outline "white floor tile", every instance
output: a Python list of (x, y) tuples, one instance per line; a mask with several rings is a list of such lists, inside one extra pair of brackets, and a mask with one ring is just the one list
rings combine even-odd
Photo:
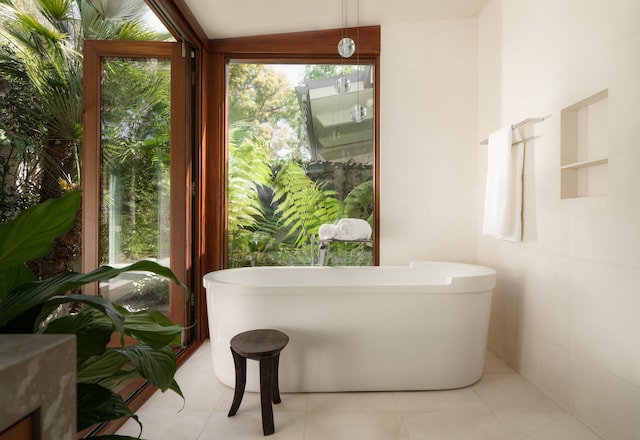
[[(305, 412), (307, 409), (308, 394), (281, 393), (281, 403), (273, 405), (274, 411), (285, 412)], [(242, 399), (239, 411), (261, 411), (260, 394), (251, 392), (245, 392)], [(234, 390), (227, 388), (222, 397), (216, 406), (214, 411), (228, 412), (233, 401)]]
[(410, 440), (400, 414), (385, 412), (380, 413), (372, 412), (365, 413), (355, 412), (310, 412), (307, 417), (304, 440), (406, 440)]
[(553, 412), (542, 412), (538, 413), (534, 412), (526, 412), (522, 413), (514, 412), (509, 412), (505, 413), (495, 413), (503, 424), (513, 440), (523, 440), (528, 438), (528, 436), (553, 422), (564, 415), (563, 413)]
[(393, 394), (388, 392), (358, 392), (354, 393), (310, 393), (308, 396), (308, 412), (371, 412), (396, 411), (397, 409)]
[(563, 412), (563, 409), (541, 391), (519, 375), (513, 374), (502, 374), (486, 373), (480, 381), (472, 387), (486, 405), (487, 404), (494, 412)]
[(411, 440), (512, 440), (505, 428), (498, 418), (491, 413), (406, 413), (403, 415)]
[[(199, 437), (193, 437), (197, 440), (253, 440), (264, 439), (262, 427), (261, 413), (259, 411), (239, 412), (234, 417), (227, 417), (227, 412), (213, 412), (208, 419)], [(274, 417), (275, 433), (267, 438), (271, 440), (299, 440), (303, 439), (305, 424), (305, 413), (301, 412), (280, 412), (274, 410)]]
[(563, 414), (551, 423), (527, 437), (526, 440), (598, 440), (601, 438), (583, 424), (581, 423), (570, 414)]
[[(485, 364), (485, 373), (479, 382), (463, 389), (444, 391), (281, 394), (282, 402), (273, 406), (276, 433), (269, 439), (280, 440), (554, 440), (596, 440), (600, 438), (494, 355), (488, 351)], [(179, 370), (176, 378), (185, 396), (186, 402), (172, 392), (162, 393), (156, 392), (137, 413), (144, 426), (142, 438), (150, 440), (240, 440), (263, 439), (259, 394), (246, 392), (237, 415), (226, 417), (233, 398), (233, 390), (219, 382), (213, 372), (208, 340)], [(140, 430), (135, 422), (129, 420), (117, 433), (123, 435), (137, 436)]]
[(464, 388), (464, 389), (444, 391), (395, 392), (394, 395), (398, 411), (405, 412), (491, 412), (490, 408), (479, 398), (472, 388)]
[(194, 372), (203, 373), (214, 373), (211, 352), (210, 341), (206, 340), (201, 345), (196, 352), (191, 355), (179, 369), (178, 373)]
[(182, 409), (186, 410), (203, 411), (209, 412), (213, 410), (224, 393), (228, 388), (223, 385), (217, 380), (213, 374), (201, 373), (181, 373), (181, 376), (176, 376), (176, 380), (184, 396), (184, 400), (170, 389), (164, 393), (157, 391), (145, 404), (146, 407), (170, 409), (178, 411)]
[[(197, 411), (183, 411), (179, 412), (158, 408), (148, 408), (142, 407), (137, 414), (143, 426), (141, 439), (156, 440), (194, 440), (198, 438), (209, 416), (209, 412)], [(122, 426), (118, 432), (119, 435), (126, 435), (137, 437), (140, 432), (139, 425), (131, 419)]]

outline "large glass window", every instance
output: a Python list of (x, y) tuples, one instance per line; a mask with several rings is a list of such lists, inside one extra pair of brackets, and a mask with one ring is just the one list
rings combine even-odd
[[(231, 62), (228, 66), (227, 86), (228, 102), (227, 230), (227, 254), (229, 267), (272, 265), (310, 265), (313, 251), (318, 249), (318, 232), (321, 225), (337, 223), (341, 218), (357, 218), (365, 220), (373, 227), (374, 217), (374, 70), (372, 64), (269, 64), (245, 62)], [(354, 242), (332, 242), (326, 265), (373, 265), (373, 240)]]
[[(190, 175), (191, 154), (187, 120), (189, 103), (188, 86), (189, 58), (183, 58), (181, 45), (176, 43), (108, 41), (86, 40), (85, 45), (84, 82), (85, 113), (83, 139), (84, 196), (83, 201), (83, 267), (85, 272), (101, 265), (120, 266), (143, 260), (152, 260), (171, 269), (178, 278), (188, 283), (190, 233), (189, 220), (191, 188), (185, 176)], [(182, 287), (149, 273), (127, 272), (120, 277), (86, 287), (85, 294), (98, 294), (130, 310), (156, 310), (168, 315), (173, 322), (187, 325), (191, 312)]]
[[(170, 268), (170, 224), (169, 217), (170, 195), (170, 60), (107, 58), (103, 62), (101, 97), (101, 132), (100, 221), (99, 264), (119, 267), (143, 260), (153, 260)], [(100, 284), (100, 295), (133, 311), (151, 309), (169, 313), (169, 280), (147, 273), (127, 273)]]

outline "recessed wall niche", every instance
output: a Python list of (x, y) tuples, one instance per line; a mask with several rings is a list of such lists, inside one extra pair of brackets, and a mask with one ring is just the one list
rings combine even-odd
[(598, 196), (608, 195), (608, 148), (609, 140), (608, 107), (608, 88), (562, 110), (561, 115), (561, 199)]

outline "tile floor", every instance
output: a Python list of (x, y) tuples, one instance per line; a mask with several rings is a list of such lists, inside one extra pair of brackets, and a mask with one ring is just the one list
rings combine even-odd
[[(467, 388), (449, 391), (410, 392), (339, 393), (282, 394), (282, 403), (274, 406), (276, 433), (268, 438), (276, 440), (509, 440), (599, 440), (598, 436), (491, 353), (487, 353), (485, 373), (479, 382)], [(150, 440), (243, 440), (265, 438), (262, 434), (259, 394), (246, 392), (237, 415), (228, 419), (227, 413), (233, 399), (233, 389), (221, 384), (215, 377), (211, 364), (210, 347), (208, 340), (178, 371), (176, 378), (186, 398), (186, 403), (173, 392), (156, 392), (137, 413), (144, 427), (142, 438)], [(130, 419), (117, 434), (138, 436), (138, 425)]]

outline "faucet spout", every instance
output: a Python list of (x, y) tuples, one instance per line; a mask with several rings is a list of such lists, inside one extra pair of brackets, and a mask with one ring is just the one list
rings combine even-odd
[(321, 266), (325, 266), (329, 250), (329, 242), (326, 240), (321, 240), (319, 244), (318, 251), (318, 265)]

